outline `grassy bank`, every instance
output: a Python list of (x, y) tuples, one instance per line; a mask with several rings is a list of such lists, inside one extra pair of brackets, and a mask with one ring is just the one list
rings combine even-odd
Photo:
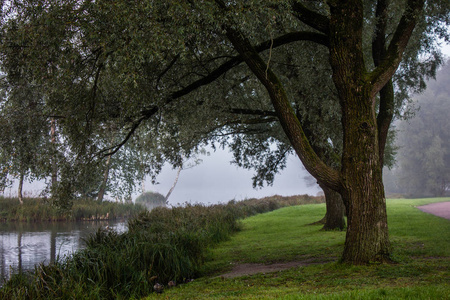
[(140, 206), (132, 204), (127, 204), (105, 201), (100, 203), (94, 200), (76, 200), (70, 210), (60, 210), (44, 199), (40, 198), (24, 198), (24, 204), (20, 205), (17, 198), (2, 198), (0, 200), (0, 222), (31, 222), (54, 221), (68, 221), (91, 220), (113, 220), (119, 218), (128, 218), (137, 214), (144, 209)]
[[(205, 276), (190, 283), (166, 290), (162, 295), (152, 294), (147, 299), (255, 299), (267, 298), (288, 299), (449, 299), (450, 281), (450, 221), (421, 212), (415, 206), (434, 202), (450, 201), (450, 198), (408, 200), (402, 199), (388, 200), (388, 220), (395, 264), (376, 264), (365, 266), (351, 266), (339, 264), (338, 260), (342, 251), (346, 232), (323, 232), (320, 225), (309, 225), (323, 216), (326, 207), (322, 204), (291, 207), (252, 217), (242, 221), (243, 229), (228, 241), (219, 244), (210, 254), (208, 262), (203, 269)], [(302, 261), (309, 265), (271, 273), (231, 278), (220, 276), (239, 264), (248, 263), (271, 263), (272, 262)]]
[(218, 243), (227, 240), (231, 234), (240, 230), (240, 219), (253, 215), (274, 210), (284, 206), (323, 202), (323, 198), (312, 197), (306, 195), (294, 197), (272, 197), (258, 200), (254, 199), (239, 202), (233, 201), (227, 204), (210, 206), (196, 205), (188, 205), (171, 209), (159, 208), (143, 213), (129, 221), (129, 231), (122, 234), (103, 230), (87, 239), (87, 247), (69, 258), (48, 266), (44, 265), (37, 267), (35, 272), (28, 274), (21, 274), (13, 276), (0, 291), (0, 299), (120, 299), (139, 298), (152, 293), (154, 284), (158, 283), (166, 285), (171, 281), (182, 282), (199, 277), (204, 271), (204, 263), (209, 256), (209, 249)]

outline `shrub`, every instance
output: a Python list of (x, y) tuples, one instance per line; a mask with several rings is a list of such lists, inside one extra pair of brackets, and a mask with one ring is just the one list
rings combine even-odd
[(167, 203), (166, 199), (162, 194), (153, 192), (145, 192), (138, 196), (135, 201), (136, 204), (140, 204), (147, 208), (149, 210), (151, 210), (156, 207), (165, 207)]

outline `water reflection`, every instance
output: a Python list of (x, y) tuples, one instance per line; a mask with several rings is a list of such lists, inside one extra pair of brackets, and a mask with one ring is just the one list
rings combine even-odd
[(104, 221), (102, 222), (40, 223), (14, 223), (10, 224), (0, 223), (0, 285), (3, 279), (8, 279), (12, 272), (17, 272), (20, 270), (32, 270), (36, 264), (54, 262), (57, 257), (63, 257), (75, 251), (84, 247), (83, 239), (100, 228), (106, 226), (121, 233), (126, 230), (126, 222), (110, 222)]

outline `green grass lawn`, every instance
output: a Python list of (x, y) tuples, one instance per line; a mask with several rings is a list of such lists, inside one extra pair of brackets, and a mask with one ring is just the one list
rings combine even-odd
[[(320, 231), (321, 225), (308, 225), (322, 218), (325, 211), (325, 204), (304, 205), (284, 208), (243, 220), (243, 230), (226, 242), (211, 250), (204, 271), (205, 276), (187, 284), (179, 285), (160, 294), (150, 295), (147, 299), (255, 299), (267, 298), (288, 299), (450, 299), (450, 221), (421, 212), (414, 206), (443, 201), (450, 201), (450, 198), (408, 200), (402, 199), (388, 200), (388, 218), (393, 257), (398, 262), (394, 264), (376, 264), (365, 266), (349, 266), (338, 263), (343, 247), (346, 232), (328, 232)], [(282, 271), (225, 279), (219, 275), (230, 270), (233, 265), (240, 263), (270, 263), (307, 260), (311, 265), (304, 267), (297, 267)]]

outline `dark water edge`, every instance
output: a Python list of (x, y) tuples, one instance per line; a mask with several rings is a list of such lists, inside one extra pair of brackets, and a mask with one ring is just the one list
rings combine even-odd
[(55, 261), (58, 258), (63, 258), (84, 247), (84, 239), (91, 234), (95, 232), (101, 227), (106, 227), (119, 232), (127, 231), (126, 222), (122, 221), (80, 221), (78, 222), (50, 222), (28, 223), (19, 222), (9, 223), (0, 223), (0, 285), (11, 277), (12, 274), (21, 271), (33, 270), (35, 266), (41, 263), (48, 264)]

